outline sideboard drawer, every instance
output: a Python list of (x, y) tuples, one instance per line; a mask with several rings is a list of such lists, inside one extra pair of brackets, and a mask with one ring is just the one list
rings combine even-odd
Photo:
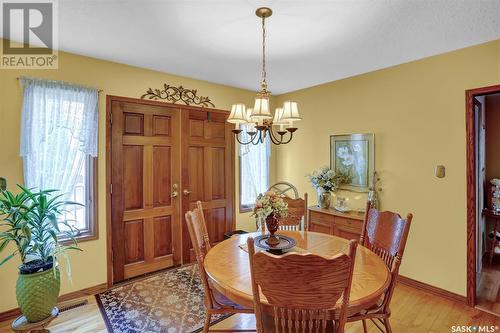
[(362, 221), (344, 218), (339, 217), (335, 217), (335, 225), (342, 229), (347, 231), (347, 230), (351, 231), (355, 233), (361, 234), (363, 222)]
[[(333, 228), (333, 219), (330, 219), (330, 221), (326, 220), (321, 216), (320, 218), (312, 218), (311, 216), (310, 222), (310, 231), (324, 233), (328, 234), (332, 234), (334, 233)], [(313, 214), (310, 215), (312, 216)]]
[(317, 212), (311, 211), (310, 212), (310, 220), (318, 223), (326, 223), (330, 224), (334, 222), (333, 221), (334, 217), (329, 215)]
[(348, 239), (359, 239), (361, 233), (363, 222), (363, 216), (359, 214), (349, 214), (342, 213), (329, 209), (322, 209), (312, 206), (314, 207), (309, 207), (309, 231), (325, 233)]

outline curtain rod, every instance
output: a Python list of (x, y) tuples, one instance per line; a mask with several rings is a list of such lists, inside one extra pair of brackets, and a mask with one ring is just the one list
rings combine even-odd
[[(103, 91), (103, 89), (98, 89), (98, 93), (104, 92)], [(18, 80), (21, 78), (19, 77), (15, 78)], [(56, 81), (58, 80), (48, 80), (51, 81)], [(66, 83), (63, 81), (58, 81), (60, 82)]]

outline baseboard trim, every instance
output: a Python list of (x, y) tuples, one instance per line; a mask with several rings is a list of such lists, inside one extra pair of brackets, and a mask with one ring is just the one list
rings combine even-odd
[(102, 293), (108, 289), (107, 284), (108, 283), (103, 283), (98, 285), (86, 288), (59, 296), (58, 301), (58, 302), (62, 302), (75, 299), (78, 298), (92, 296), (96, 294)]
[(398, 282), (411, 287), (430, 293), (434, 295), (448, 299), (460, 303), (467, 304), (467, 299), (466, 297), (446, 290), (441, 288), (430, 285), (426, 283), (415, 280), (411, 278), (400, 275), (398, 277)]
[(19, 316), (21, 313), (19, 308), (14, 308), (16, 309), (13, 309), (0, 313), (0, 322), (9, 321), (7, 320), (13, 319)]
[[(76, 291), (65, 294), (58, 297), (58, 303), (64, 302), (74, 299), (91, 296), (103, 292), (107, 289), (107, 283), (103, 283), (98, 285), (86, 288)], [(0, 322), (6, 321), (14, 318), (22, 314), (19, 308), (16, 308), (0, 313)]]

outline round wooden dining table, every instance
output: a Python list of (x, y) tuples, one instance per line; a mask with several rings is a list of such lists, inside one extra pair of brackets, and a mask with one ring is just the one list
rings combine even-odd
[[(246, 247), (247, 238), (259, 235), (263, 232), (255, 232), (241, 235), (236, 235), (219, 243), (208, 251), (204, 261), (204, 266), (214, 288), (231, 300), (236, 303), (249, 308), (253, 308), (253, 300), (248, 253)], [(352, 285), (348, 309), (348, 315), (354, 314), (375, 304), (379, 301), (390, 282), (390, 273), (383, 261), (374, 253), (365, 247), (358, 245), (356, 254)], [(299, 252), (307, 252), (324, 256), (330, 257), (342, 252), (347, 252), (349, 240), (326, 234), (308, 231), (278, 231), (277, 235), (282, 234), (294, 238), (297, 242), (295, 250)], [(265, 297), (261, 294), (261, 302), (267, 303)]]

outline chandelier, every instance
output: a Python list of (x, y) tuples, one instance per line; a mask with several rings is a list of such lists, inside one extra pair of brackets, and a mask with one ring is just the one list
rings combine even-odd
[[(256, 145), (264, 142), (267, 136), (274, 145), (288, 144), (292, 139), (293, 133), (298, 129), (294, 126), (294, 122), (302, 119), (299, 114), (298, 105), (295, 101), (285, 101), (282, 107), (276, 108), (274, 114), (271, 115), (269, 101), (270, 93), (268, 89), (266, 78), (266, 61), (265, 57), (266, 47), (266, 34), (265, 19), (272, 15), (272, 9), (265, 7), (257, 9), (255, 13), (258, 17), (262, 19), (262, 74), (261, 89), (258, 93), (253, 108), (246, 108), (245, 104), (241, 103), (232, 104), (230, 116), (227, 121), (235, 125), (235, 129), (232, 130), (238, 142), (243, 145), (251, 144)], [(246, 135), (242, 134), (244, 128)]]

